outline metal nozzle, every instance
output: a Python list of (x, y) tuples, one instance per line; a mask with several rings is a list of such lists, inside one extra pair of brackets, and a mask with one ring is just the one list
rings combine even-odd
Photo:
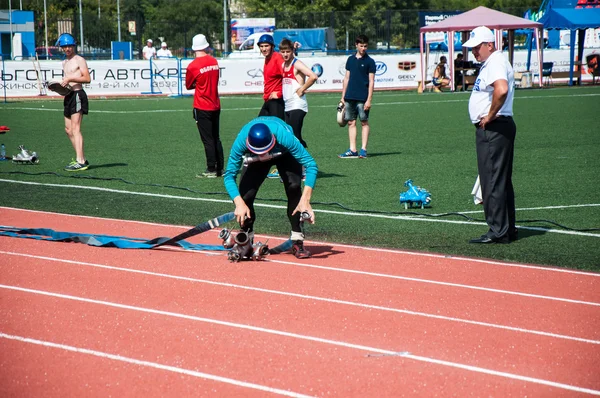
[(261, 260), (269, 254), (269, 249), (267, 245), (260, 242), (257, 242), (257, 243), (253, 245), (253, 251), (251, 257), (252, 261), (257, 261)]
[(238, 262), (241, 260), (241, 256), (240, 253), (235, 250), (233, 250), (228, 253), (228, 260), (232, 262)]
[(223, 247), (227, 249), (231, 249), (235, 244), (235, 242), (232, 232), (227, 229), (223, 229), (219, 234), (219, 238), (223, 240)]
[(309, 212), (303, 211), (305, 212), (301, 212), (300, 217), (300, 222), (302, 222), (310, 220), (312, 218)]

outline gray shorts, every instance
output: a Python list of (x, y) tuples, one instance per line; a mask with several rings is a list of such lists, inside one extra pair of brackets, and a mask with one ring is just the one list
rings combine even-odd
[(369, 111), (364, 111), (364, 102), (360, 101), (352, 100), (345, 100), (345, 119), (349, 121), (353, 121), (357, 119), (357, 116), (362, 121), (368, 121), (369, 115)]

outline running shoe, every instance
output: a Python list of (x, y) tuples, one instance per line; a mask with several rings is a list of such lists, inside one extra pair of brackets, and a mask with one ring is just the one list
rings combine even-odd
[(74, 172), (87, 170), (89, 167), (89, 163), (87, 160), (83, 163), (79, 163), (75, 160), (73, 159), (70, 164), (65, 167), (64, 169), (65, 171)]
[(309, 258), (312, 256), (311, 252), (305, 249), (302, 240), (298, 240), (293, 243), (292, 249), (292, 253), (296, 258), (301, 259)]
[(267, 176), (267, 178), (280, 178), (280, 176), (278, 171), (275, 167)]
[(207, 169), (207, 170), (196, 176), (198, 178), (217, 178), (222, 176), (222, 171), (211, 171)]
[(365, 149), (361, 149), (359, 153), (359, 158), (367, 158), (367, 151)]
[(343, 159), (358, 158), (359, 156), (358, 152), (352, 151), (350, 150), (352, 149), (348, 149), (345, 153), (338, 155), (338, 157)]

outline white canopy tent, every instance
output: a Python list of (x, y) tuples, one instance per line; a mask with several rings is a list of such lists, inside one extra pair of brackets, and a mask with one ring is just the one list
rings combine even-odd
[[(424, 88), (427, 75), (429, 44), (425, 42), (425, 34), (431, 32), (446, 32), (448, 39), (449, 77), (451, 81), (451, 90), (455, 90), (454, 71), (454, 32), (463, 32), (463, 43), (468, 32), (479, 26), (485, 26), (495, 31), (496, 48), (502, 49), (502, 37), (504, 29), (508, 31), (509, 49), (509, 60), (512, 65), (514, 53), (514, 30), (519, 29), (533, 29), (536, 42), (536, 47), (538, 60), (539, 76), (542, 76), (542, 66), (543, 56), (541, 43), (543, 27), (541, 23), (518, 17), (481, 6), (472, 10), (446, 19), (434, 24), (420, 28), (421, 83)], [(539, 84), (542, 88), (542, 79), (539, 79)], [(465, 60), (469, 53), (465, 50)]]

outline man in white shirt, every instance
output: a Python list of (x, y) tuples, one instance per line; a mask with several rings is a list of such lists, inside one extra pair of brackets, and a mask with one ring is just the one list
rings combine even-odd
[(156, 58), (156, 51), (152, 44), (153, 43), (152, 39), (148, 39), (147, 42), (147, 46), (143, 48), (143, 56), (145, 60), (148, 60)]
[(480, 26), (473, 30), (468, 41), (462, 46), (470, 48), (476, 60), (482, 64), (469, 101), (469, 111), (471, 122), (476, 126), (476, 143), (478, 170), (481, 184), (484, 213), (489, 229), (487, 233), (478, 238), (471, 239), (470, 243), (482, 244), (493, 243), (508, 243), (517, 239), (517, 231), (515, 223), (515, 202), (512, 175), (516, 126), (513, 119), (514, 77), (513, 69), (505, 56), (495, 48), (495, 35), (488, 27)]
[(171, 58), (173, 57), (171, 52), (167, 47), (166, 41), (161, 43), (161, 48), (157, 51), (156, 55), (158, 59), (164, 59)]

